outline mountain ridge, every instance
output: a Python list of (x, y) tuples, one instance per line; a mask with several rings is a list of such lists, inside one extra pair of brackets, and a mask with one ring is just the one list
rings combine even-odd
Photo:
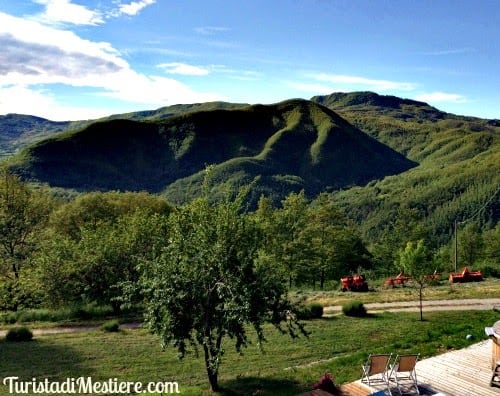
[[(157, 193), (168, 189), (169, 185), (180, 179), (186, 179), (187, 183), (199, 184), (199, 173), (209, 164), (215, 165), (217, 175), (228, 174), (226, 181), (243, 172), (240, 183), (261, 175), (265, 179), (263, 191), (272, 189), (270, 180), (279, 180), (285, 193), (301, 187), (312, 196), (325, 189), (337, 189), (366, 183), (374, 179), (404, 171), (416, 165), (391, 149), (364, 134), (328, 108), (307, 100), (294, 99), (271, 105), (254, 105), (235, 108), (191, 112), (153, 121), (114, 120), (96, 122), (76, 132), (67, 132), (34, 144), (25, 150), (13, 168), (26, 179), (46, 183), (52, 186), (86, 191), (95, 189), (128, 190), (145, 190)], [(294, 180), (291, 188), (286, 180)], [(277, 199), (284, 198), (283, 193)]]
[[(151, 144), (137, 145), (135, 153), (141, 154), (118, 165), (106, 162), (111, 156), (102, 151), (99, 162), (89, 161), (72, 170), (76, 188), (83, 192), (95, 187), (95, 180), (104, 172), (108, 180), (120, 180), (118, 188), (130, 190), (130, 183), (139, 180), (144, 184), (134, 186), (163, 194), (173, 203), (181, 204), (199, 195), (206, 165), (213, 165), (211, 192), (215, 198), (259, 177), (251, 198), (255, 203), (262, 194), (272, 197), (277, 204), (289, 192), (305, 189), (312, 195), (324, 191), (332, 193), (331, 198), (358, 226), (366, 241), (374, 243), (387, 233), (403, 213), (409, 213), (441, 243), (450, 237), (453, 220), (469, 218), (500, 186), (500, 120), (460, 116), (443, 112), (425, 103), (367, 92), (319, 95), (311, 100), (293, 99), (272, 105), (231, 104), (220, 102), (161, 108), (151, 112), (129, 113), (78, 126), (77, 130), (54, 133), (48, 141), (67, 140), (67, 136), (94, 129), (94, 147), (101, 145), (100, 134), (110, 130), (117, 137), (107, 141), (109, 151), (115, 149), (122, 129), (126, 131), (129, 125), (139, 125)], [(44, 171), (57, 169), (56, 174), (64, 179), (67, 164), (59, 160), (65, 156), (74, 161), (81, 153), (79, 146), (69, 155), (63, 151), (44, 164), (33, 152), (48, 144), (46, 139), (27, 148), (9, 161), (14, 169), (28, 180), (36, 181), (33, 165)], [(355, 139), (362, 136), (365, 143), (376, 141), (398, 153), (396, 164), (401, 160), (406, 167), (376, 174), (385, 157), (376, 150), (371, 154), (380, 160), (362, 164), (361, 144)], [(494, 226), (500, 218), (500, 193), (478, 218), (483, 225)], [(327, 137), (335, 136), (337, 128), (344, 131), (341, 137), (357, 150), (343, 150), (340, 144), (329, 146)], [(159, 132), (161, 127), (171, 135), (166, 141)], [(356, 171), (356, 180), (347, 180), (345, 176), (352, 172)], [(165, 180), (165, 174), (169, 177), (168, 183), (159, 184), (157, 180)], [(336, 152), (334, 165), (327, 161)], [(100, 185), (98, 189), (107, 190), (110, 185)], [(129, 156), (133, 153), (134, 145), (130, 146)], [(151, 158), (163, 158), (151, 163)], [(117, 129), (113, 125), (125, 125)], [(225, 124), (216, 122), (223, 119)]]

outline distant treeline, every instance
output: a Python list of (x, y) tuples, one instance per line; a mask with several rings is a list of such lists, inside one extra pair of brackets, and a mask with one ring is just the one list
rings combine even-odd
[[(112, 305), (116, 312), (120, 311), (124, 289), (138, 280), (145, 268), (159, 257), (172, 239), (170, 217), (179, 210), (160, 196), (144, 192), (94, 192), (81, 194), (69, 200), (58, 198), (48, 189), (28, 185), (4, 170), (0, 175), (0, 310), (41, 307), (56, 307), (92, 303)], [(429, 227), (430, 222), (421, 222), (416, 208), (400, 207), (393, 220), (377, 232), (378, 238), (367, 243), (357, 223), (349, 218), (331, 195), (323, 193), (311, 200), (301, 193), (291, 193), (276, 207), (270, 198), (260, 197), (256, 211), (238, 213), (257, 236), (253, 241), (256, 256), (255, 263), (271, 270), (289, 287), (325, 288), (334, 286), (341, 276), (360, 271), (372, 271), (381, 275), (399, 272), (397, 256), (408, 242), (422, 240), (428, 248), (430, 259), (437, 271), (449, 271), (453, 269), (454, 245), (449, 237), (444, 244), (437, 244), (433, 234), (437, 231)], [(499, 254), (500, 240), (500, 226), (491, 222), (477, 221), (473, 219), (460, 227), (458, 240), (460, 263), (482, 269), (490, 276), (500, 276)], [(197, 224), (188, 224), (192, 217), (187, 217), (185, 227), (196, 229)], [(188, 210), (199, 210), (200, 205), (185, 204)], [(234, 237), (233, 243), (244, 243)], [(211, 205), (222, 204), (214, 201)], [(176, 220), (179, 227), (179, 215)]]

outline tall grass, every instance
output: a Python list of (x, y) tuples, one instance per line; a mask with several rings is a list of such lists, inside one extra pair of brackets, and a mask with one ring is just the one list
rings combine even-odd
[[(0, 312), (0, 324), (28, 323), (39, 322), (56, 322), (79, 321), (87, 321), (107, 319), (113, 316), (113, 310), (111, 306), (103, 305), (88, 304), (56, 309), (29, 309), (14, 311)], [(140, 319), (140, 315), (136, 314), (133, 310), (122, 312), (123, 318), (127, 318)]]

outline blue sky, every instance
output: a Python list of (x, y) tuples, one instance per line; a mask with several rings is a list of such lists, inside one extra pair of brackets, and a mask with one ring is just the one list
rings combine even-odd
[(31, 114), (54, 120), (86, 119), (124, 112), (152, 109), (174, 104), (219, 100), (244, 103), (272, 103), (291, 98), (309, 98), (315, 95), (363, 90), (425, 101), (445, 111), (487, 118), (500, 118), (500, 2), (496, 0), (341, 0), (85, 0), (0, 0), (0, 114), (14, 113)]

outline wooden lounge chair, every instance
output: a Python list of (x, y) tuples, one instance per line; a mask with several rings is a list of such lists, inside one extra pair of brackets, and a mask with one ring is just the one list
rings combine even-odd
[(413, 388), (415, 389), (415, 393), (419, 395), (419, 392), (417, 380), (416, 370), (415, 370), (417, 361), (419, 357), (419, 354), (410, 354), (406, 355), (397, 355), (394, 364), (390, 368), (389, 380), (395, 382), (400, 395), (403, 395), (402, 388), (406, 394)]
[(387, 388), (390, 395), (389, 380), (388, 371), (390, 360), (393, 354), (370, 354), (365, 365), (362, 366), (363, 374), (361, 381), (362, 383), (366, 383), (370, 387), (376, 384), (384, 384)]

